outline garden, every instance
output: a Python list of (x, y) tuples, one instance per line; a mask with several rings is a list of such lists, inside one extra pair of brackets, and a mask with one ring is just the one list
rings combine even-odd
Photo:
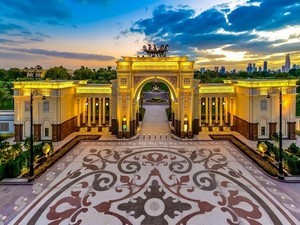
[[(29, 137), (22, 143), (18, 143), (11, 145), (6, 141), (0, 138), (0, 180), (7, 178), (24, 178), (28, 177), (29, 169)], [(98, 135), (79, 135), (75, 137), (75, 138), (68, 142), (60, 148), (54, 151), (53, 152), (53, 147), (51, 142), (43, 142), (35, 143), (33, 148), (34, 168), (34, 173), (37, 177), (42, 174), (55, 163), (61, 158), (70, 150), (83, 140), (96, 140), (101, 137)]]
[[(279, 153), (279, 148), (270, 141), (259, 141), (258, 140), (257, 147), (263, 142), (267, 145), (266, 152), (262, 154), (262, 153), (258, 148), (254, 150), (234, 136), (232, 135), (210, 135), (212, 139), (217, 140), (228, 140), (256, 164), (260, 167), (266, 172), (270, 175), (274, 177), (278, 175), (278, 171), (277, 164)], [(300, 175), (300, 148), (293, 142), (287, 149), (283, 150), (283, 167), (286, 174), (284, 175)]]

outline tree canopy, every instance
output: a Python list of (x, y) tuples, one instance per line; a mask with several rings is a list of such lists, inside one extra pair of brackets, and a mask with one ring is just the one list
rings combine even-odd
[(59, 80), (63, 80), (70, 79), (70, 77), (67, 71), (67, 69), (61, 66), (59, 67), (54, 67), (47, 70), (45, 74), (45, 78), (55, 79)]

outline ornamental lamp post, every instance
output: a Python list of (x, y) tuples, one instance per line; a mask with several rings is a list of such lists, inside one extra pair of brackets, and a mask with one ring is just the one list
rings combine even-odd
[(33, 145), (33, 102), (34, 96), (42, 96), (42, 100), (45, 100), (46, 98), (45, 96), (41, 94), (38, 91), (34, 90), (36, 91), (32, 91), (30, 95), (30, 154), (29, 169), (29, 173), (28, 180), (29, 182), (33, 181), (35, 177), (34, 170), (34, 162)]
[(283, 157), (282, 140), (282, 89), (280, 88), (278, 89), (276, 89), (268, 91), (266, 92), (268, 93), (267, 98), (270, 98), (270, 95), (273, 94), (279, 94), (279, 152), (278, 169), (278, 178), (282, 180), (284, 180), (284, 175), (282, 159)]

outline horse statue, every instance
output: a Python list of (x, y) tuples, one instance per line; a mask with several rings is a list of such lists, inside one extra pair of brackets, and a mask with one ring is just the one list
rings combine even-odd
[(167, 54), (168, 50), (169, 45), (168, 44), (164, 46), (163, 44), (162, 44), (159, 49), (158, 51), (158, 55), (161, 57), (166, 57), (166, 52)]
[(159, 49), (158, 50), (155, 44), (153, 44), (153, 49), (151, 44), (148, 44), (148, 49), (146, 45), (143, 45), (143, 46), (142, 50), (150, 57), (166, 57), (166, 52), (168, 52), (168, 49), (169, 45), (161, 45)]

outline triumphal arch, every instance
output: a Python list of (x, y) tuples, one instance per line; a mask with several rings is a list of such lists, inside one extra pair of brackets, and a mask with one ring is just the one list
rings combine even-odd
[[(250, 140), (269, 139), (274, 133), (278, 133), (280, 121), (282, 122), (282, 138), (295, 139), (296, 117), (296, 111), (297, 79), (249, 79), (225, 80), (221, 83), (200, 83), (194, 76), (194, 61), (189, 60), (187, 56), (166, 56), (168, 45), (162, 46), (158, 49), (154, 46), (142, 47), (147, 56), (123, 57), (117, 61), (117, 79), (111, 80), (111, 84), (92, 84), (85, 80), (46, 80), (14, 81), (14, 111), (15, 141), (21, 141), (30, 136), (30, 127), (32, 127), (35, 140), (45, 140), (60, 141), (73, 132), (94, 132), (105, 131), (110, 132), (120, 138), (130, 138), (136, 135), (140, 120), (139, 111), (143, 102), (142, 89), (147, 82), (161, 82), (167, 85), (169, 92), (169, 106), (171, 114), (170, 128), (173, 134), (181, 138), (191, 138), (201, 132), (213, 132), (236, 131)], [(278, 107), (282, 103), (282, 110)]]
[(121, 137), (125, 134), (126, 137), (130, 137), (135, 135), (139, 119), (139, 111), (142, 99), (141, 91), (144, 85), (149, 82), (162, 82), (168, 86), (170, 95), (170, 103), (174, 127), (175, 135), (182, 136), (186, 135), (191, 138), (194, 133), (198, 133), (199, 129), (195, 129), (197, 123), (199, 128), (199, 120), (195, 121), (193, 113), (194, 114), (199, 112), (194, 109), (195, 101), (199, 95), (199, 81), (194, 81), (194, 61), (190, 61), (185, 55), (181, 57), (125, 57), (121, 60), (117, 61), (117, 81), (114, 83), (116, 92), (113, 96), (113, 100), (116, 104), (116, 120), (111, 122), (115, 130), (112, 132)]

